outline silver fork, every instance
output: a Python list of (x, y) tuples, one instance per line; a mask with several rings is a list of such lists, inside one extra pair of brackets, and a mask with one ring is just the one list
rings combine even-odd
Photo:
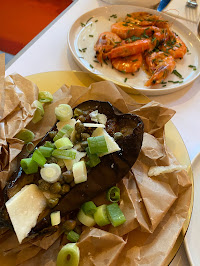
[(196, 0), (187, 0), (186, 5), (187, 6), (192, 8), (196, 8), (198, 5)]

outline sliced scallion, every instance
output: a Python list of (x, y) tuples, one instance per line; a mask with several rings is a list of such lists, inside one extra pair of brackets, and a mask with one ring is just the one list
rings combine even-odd
[(120, 189), (118, 187), (114, 186), (112, 187), (108, 190), (106, 195), (107, 199), (108, 200), (112, 202), (118, 202), (120, 199)]
[(66, 104), (60, 104), (59, 106), (55, 108), (55, 113), (58, 120), (62, 121), (66, 121), (72, 118), (73, 116), (73, 111), (70, 105)]
[(60, 159), (70, 159), (72, 160), (76, 158), (76, 151), (74, 150), (64, 150), (56, 149), (52, 152), (52, 156), (53, 156)]
[(87, 171), (86, 166), (84, 161), (80, 161), (78, 162), (73, 164), (72, 170), (74, 178), (75, 185), (76, 184), (81, 183), (87, 181)]
[(38, 169), (38, 165), (34, 160), (33, 162), (32, 158), (24, 158), (26, 159), (22, 159), (20, 163), (21, 166), (23, 170), (26, 174), (30, 174), (37, 173)]
[(43, 118), (44, 114), (44, 109), (42, 103), (37, 100), (33, 102), (33, 106), (36, 107), (36, 108), (32, 121), (34, 124), (38, 122)]
[(32, 158), (38, 165), (43, 166), (44, 166), (45, 162), (46, 164), (46, 159), (45, 158), (39, 149), (36, 149), (33, 154), (32, 157)]
[(113, 226), (116, 227), (122, 224), (126, 221), (126, 219), (123, 213), (119, 207), (117, 203), (113, 203), (109, 205), (107, 205), (107, 211), (108, 217)]
[(59, 252), (57, 258), (56, 265), (59, 266), (78, 266), (79, 264), (80, 256), (80, 252), (78, 246), (74, 243), (69, 243), (62, 247), (62, 248)]
[(81, 236), (74, 231), (72, 230), (68, 232), (67, 235), (67, 239), (72, 242), (74, 242), (74, 243), (78, 241), (80, 237)]
[(82, 209), (78, 212), (78, 213), (77, 217), (80, 222), (84, 225), (90, 227), (94, 226), (96, 223), (93, 217), (85, 214)]
[(69, 138), (67, 137), (63, 137), (55, 141), (55, 145), (57, 149), (62, 149), (62, 150), (66, 149), (70, 149), (74, 146), (73, 145)]
[(55, 149), (56, 148), (54, 143), (50, 142), (51, 141), (46, 141), (44, 145), (44, 147), (47, 147)]
[(26, 144), (33, 141), (33, 140), (35, 136), (35, 134), (31, 131), (27, 129), (23, 129), (19, 131), (15, 136), (17, 138), (23, 141), (24, 141), (25, 145)]
[(57, 182), (61, 175), (61, 169), (59, 165), (54, 163), (50, 163), (52, 164), (45, 164), (43, 168), (41, 168), (40, 172), (42, 179), (49, 183), (53, 183)]
[(50, 214), (51, 224), (52, 226), (56, 226), (56, 225), (60, 224), (61, 220), (60, 211), (55, 211), (57, 212), (54, 212)]
[(104, 136), (96, 136), (98, 137), (93, 137), (87, 138), (89, 150), (90, 153), (93, 154), (104, 153), (108, 152), (108, 148), (106, 143), (105, 138)]
[(94, 214), (94, 219), (97, 224), (97, 225), (102, 226), (104, 226), (110, 224), (110, 220), (108, 218), (106, 206), (104, 203), (103, 205), (99, 206)]
[(42, 146), (41, 147), (40, 145), (39, 150), (45, 158), (47, 158), (51, 157), (52, 153), (54, 149), (54, 148)]
[(93, 216), (96, 211), (97, 208), (93, 201), (87, 201), (89, 202), (85, 202), (81, 207), (81, 208), (86, 215), (88, 215)]
[(52, 102), (53, 101), (53, 97), (51, 93), (47, 91), (41, 91), (40, 93), (39, 91), (38, 100), (42, 103)]
[(67, 124), (68, 125), (66, 125), (60, 130), (58, 132), (54, 138), (53, 139), (54, 142), (59, 139), (63, 137), (64, 136), (69, 137), (71, 134), (73, 130), (73, 127), (72, 126)]
[(90, 167), (94, 167), (101, 162), (100, 159), (97, 154), (92, 154), (89, 152), (89, 148), (87, 146), (86, 151), (89, 158), (89, 161), (87, 161), (87, 165)]

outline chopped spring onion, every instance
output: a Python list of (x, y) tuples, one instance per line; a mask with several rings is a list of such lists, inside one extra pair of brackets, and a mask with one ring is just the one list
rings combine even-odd
[(43, 168), (41, 168), (40, 172), (42, 179), (49, 183), (53, 183), (57, 182), (61, 175), (61, 169), (59, 165), (54, 163), (50, 163), (52, 164), (45, 164)]
[(41, 91), (40, 93), (39, 91), (38, 100), (42, 103), (52, 102), (53, 101), (53, 97), (51, 93), (47, 91)]
[(86, 215), (88, 215), (93, 216), (96, 211), (97, 208), (93, 201), (87, 201), (89, 202), (85, 202), (81, 207), (81, 208)]
[(44, 111), (42, 103), (37, 100), (36, 99), (33, 103), (33, 106), (37, 107), (36, 108), (32, 121), (34, 124), (38, 122), (42, 119), (44, 115)]
[(75, 162), (72, 168), (73, 176), (74, 176), (74, 180), (75, 184), (81, 183), (87, 181), (87, 171), (86, 166), (84, 161), (80, 161), (76, 163)]
[(51, 157), (52, 153), (54, 149), (54, 148), (42, 146), (41, 147), (40, 145), (39, 150), (45, 158), (47, 158)]
[(73, 111), (70, 105), (66, 104), (60, 104), (59, 106), (55, 108), (55, 114), (57, 119), (61, 121), (66, 121), (72, 118), (73, 116)]
[(79, 264), (80, 256), (80, 252), (78, 246), (74, 243), (69, 243), (62, 247), (62, 248), (59, 252), (57, 258), (56, 265), (59, 266), (78, 266)]
[(120, 189), (118, 187), (114, 186), (112, 187), (107, 191), (107, 196), (106, 194), (107, 200), (108, 200), (112, 202), (118, 202), (120, 199)]
[(104, 153), (108, 152), (108, 148), (106, 143), (105, 138), (104, 136), (96, 136), (98, 137), (93, 137), (87, 138), (89, 150), (90, 153), (93, 154)]
[(89, 148), (87, 146), (86, 151), (89, 158), (89, 162), (88, 160), (86, 164), (90, 167), (94, 167), (101, 162), (100, 159), (97, 154), (92, 154), (89, 152)]
[(96, 223), (93, 217), (85, 214), (82, 209), (81, 209), (78, 214), (77, 217), (80, 222), (84, 225), (90, 227), (94, 226)]
[(26, 151), (29, 153), (31, 153), (33, 150), (35, 146), (34, 146), (33, 142), (28, 142), (26, 145)]
[(101, 128), (105, 128), (105, 125), (104, 124), (90, 123), (83, 123), (84, 127), (91, 127), (98, 128), (96, 127)]
[(113, 203), (109, 205), (107, 205), (107, 211), (108, 217), (114, 227), (116, 227), (122, 224), (126, 221), (126, 219), (124, 215), (119, 207), (117, 203)]
[(66, 149), (70, 149), (74, 146), (73, 145), (69, 138), (67, 137), (63, 137), (55, 141), (55, 145), (57, 149), (62, 149), (62, 150)]
[(60, 224), (61, 220), (60, 211), (57, 211), (50, 214), (51, 221), (51, 225), (53, 226), (57, 226), (56, 225)]
[(35, 134), (31, 131), (27, 129), (23, 129), (19, 131), (15, 136), (17, 138), (24, 141), (25, 144), (29, 142), (32, 142), (35, 136)]
[(104, 205), (99, 206), (94, 214), (94, 219), (97, 224), (97, 225), (102, 226), (104, 226), (110, 224), (110, 220), (108, 218), (106, 206), (106, 204), (102, 204)]
[(67, 239), (72, 242), (77, 242), (79, 239), (80, 237), (81, 236), (74, 231), (72, 230), (70, 231), (69, 231), (67, 235)]
[(67, 137), (69, 137), (71, 134), (73, 130), (73, 127), (72, 126), (67, 124), (68, 125), (66, 125), (60, 130), (58, 132), (54, 138), (53, 139), (54, 142), (59, 139), (63, 137), (65, 135)]
[(34, 160), (33, 162), (32, 158), (24, 158), (26, 159), (22, 159), (20, 163), (21, 166), (23, 170), (26, 174), (30, 174), (37, 173), (38, 169), (38, 165)]
[(44, 145), (44, 147), (47, 147), (55, 149), (56, 148), (54, 143), (50, 142), (51, 141), (46, 141)]
[(76, 151), (72, 149), (70, 150), (66, 150), (56, 149), (52, 152), (52, 156), (53, 156), (60, 159), (68, 159), (72, 160), (76, 158)]
[(46, 159), (43, 155), (39, 149), (36, 149), (33, 154), (32, 157), (32, 158), (38, 165), (43, 166), (44, 166), (45, 162), (46, 164)]

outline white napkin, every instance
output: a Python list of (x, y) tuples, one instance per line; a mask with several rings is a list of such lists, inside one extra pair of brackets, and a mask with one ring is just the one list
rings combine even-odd
[(187, 0), (171, 0), (170, 2), (162, 12), (164, 12), (170, 15), (190, 22), (197, 23), (199, 17), (200, 9), (200, 5), (199, 0), (197, 0), (198, 5), (197, 8), (191, 8), (186, 6), (186, 4)]

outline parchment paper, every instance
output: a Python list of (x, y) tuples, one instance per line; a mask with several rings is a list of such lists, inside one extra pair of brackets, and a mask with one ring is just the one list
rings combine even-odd
[[(73, 85), (69, 88), (65, 85), (55, 93), (53, 103), (45, 105), (45, 117), (36, 125), (30, 122), (34, 112), (32, 102), (37, 99), (38, 89), (34, 84), (17, 74), (16, 74), (6, 79), (0, 77), (0, 95), (1, 99), (0, 112), (0, 154), (1, 170), (0, 175), (1, 187), (4, 187), (10, 173), (12, 164), (22, 148), (23, 143), (14, 137), (19, 130), (26, 126), (36, 133), (36, 142), (52, 127), (56, 120), (54, 113), (54, 107), (61, 103), (68, 103), (73, 107), (85, 100), (96, 100), (109, 101), (123, 112), (137, 113), (143, 120), (145, 127), (143, 146), (138, 159), (130, 172), (118, 185), (121, 191), (120, 207), (125, 215), (127, 221), (122, 225), (116, 228), (109, 226), (102, 228), (86, 228), (81, 235), (78, 245), (81, 253), (80, 265), (165, 265), (166, 259), (172, 248), (181, 230), (188, 213), (191, 197), (191, 182), (185, 170), (175, 172), (168, 174), (162, 174), (156, 177), (148, 177), (149, 167), (156, 165), (163, 166), (173, 164), (179, 164), (174, 156), (166, 147), (164, 135), (164, 126), (171, 118), (175, 112), (156, 102), (151, 102), (147, 104), (138, 104), (127, 94), (111, 82), (103, 81), (91, 84), (88, 88)], [(55, 265), (58, 251), (67, 242), (65, 237), (59, 231), (51, 236), (34, 240), (26, 239), (20, 247), (17, 242), (13, 242), (16, 236), (8, 231), (2, 234), (0, 240), (0, 250), (5, 254), (12, 254), (15, 265)], [(105, 203), (105, 195), (103, 194), (93, 200), (98, 204)]]

